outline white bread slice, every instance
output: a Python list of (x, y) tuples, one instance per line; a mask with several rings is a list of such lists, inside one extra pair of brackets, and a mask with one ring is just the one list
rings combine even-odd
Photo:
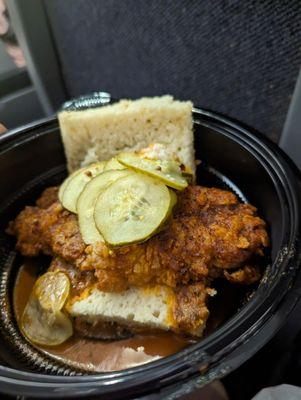
[[(177, 324), (173, 317), (173, 312), (176, 296), (172, 289), (164, 286), (157, 286), (153, 288), (131, 288), (121, 293), (103, 292), (97, 289), (93, 289), (89, 295), (73, 302), (71, 298), (71, 304), (67, 308), (72, 317), (80, 317), (82, 321), (93, 323), (101, 321), (106, 322), (114, 322), (130, 329), (150, 330), (154, 329), (178, 331)], [(201, 336), (205, 326), (205, 321), (202, 321), (197, 329), (193, 332), (188, 333), (197, 336)]]
[(97, 289), (93, 289), (89, 296), (74, 302), (68, 309), (69, 313), (74, 317), (81, 317), (90, 322), (97, 320), (116, 322), (123, 325), (145, 326), (156, 329), (168, 330), (173, 325), (170, 316), (172, 312), (173, 300), (173, 291), (167, 288), (162, 286), (152, 289), (132, 288), (120, 293), (104, 292)]
[(193, 138), (192, 105), (190, 101), (185, 102), (174, 100), (172, 96), (167, 95), (162, 97), (144, 98), (136, 100), (122, 100), (114, 104), (102, 107), (80, 111), (66, 111), (59, 113), (58, 117), (67, 160), (67, 164), (69, 172), (96, 161), (106, 160), (123, 151), (139, 150), (153, 143), (161, 143), (166, 145), (171, 152), (177, 154), (181, 161), (195, 171)]

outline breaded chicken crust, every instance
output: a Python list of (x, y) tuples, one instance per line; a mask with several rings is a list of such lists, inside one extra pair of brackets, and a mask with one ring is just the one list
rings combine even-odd
[(260, 279), (260, 272), (257, 266), (258, 258), (263, 255), (264, 248), (268, 246), (268, 238), (265, 222), (256, 215), (256, 208), (247, 204), (241, 204), (233, 193), (220, 189), (197, 186), (190, 186), (178, 195), (178, 203), (172, 216), (161, 231), (143, 243), (128, 245), (113, 249), (100, 242), (93, 245), (85, 245), (81, 237), (77, 220), (77, 216), (64, 209), (57, 199), (57, 188), (47, 188), (34, 206), (26, 207), (10, 225), (9, 232), (17, 237), (17, 247), (23, 255), (32, 257), (42, 253), (58, 257), (81, 271), (94, 271), (99, 289), (105, 291), (122, 291), (131, 286), (143, 286), (151, 284), (162, 284), (175, 288), (180, 285), (186, 285), (198, 282), (206, 281), (212, 277), (220, 276), (234, 282), (250, 284)]

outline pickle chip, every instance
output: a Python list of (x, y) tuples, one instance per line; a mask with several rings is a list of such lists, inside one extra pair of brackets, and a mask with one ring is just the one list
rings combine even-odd
[(170, 188), (169, 193), (170, 191), (171, 201), (171, 205), (170, 203), (171, 210), (171, 212), (173, 208), (177, 203), (177, 197), (176, 193), (172, 190)]
[(69, 279), (65, 273), (61, 272), (47, 272), (39, 277), (36, 282), (33, 289), (33, 294), (38, 300), (41, 306), (45, 310), (54, 312), (61, 311), (69, 295), (70, 289), (70, 283)]
[(79, 225), (80, 230), (83, 240), (87, 244), (91, 244), (100, 241), (105, 242), (103, 237), (97, 228), (94, 221), (94, 215), (93, 217), (95, 203), (98, 197), (102, 191), (109, 185), (116, 180), (120, 178), (128, 175), (133, 172), (128, 170), (124, 169), (122, 170), (112, 170), (106, 171), (92, 179), (85, 187), (78, 199), (77, 204), (77, 209)]
[(160, 180), (152, 178), (146, 175), (136, 173), (132, 173), (131, 175), (118, 179), (106, 188), (99, 196), (95, 204), (94, 214), (95, 224), (102, 234), (106, 242), (114, 246), (145, 240), (153, 233), (157, 230), (161, 223), (164, 222), (169, 213), (172, 200), (169, 190)]
[(56, 346), (66, 341), (73, 333), (73, 328), (71, 320), (66, 315), (60, 311), (54, 313), (50, 311), (47, 311), (41, 307), (38, 299), (32, 294), (24, 310), (21, 320), (21, 329), (23, 333), (28, 339), (31, 342), (39, 345)]
[(73, 328), (71, 320), (62, 312), (62, 310), (69, 294), (70, 288), (70, 281), (66, 274), (62, 272), (47, 272), (38, 278), (34, 286), (30, 297), (25, 307), (21, 320), (21, 329), (25, 336), (33, 343), (41, 345), (55, 346), (61, 344), (73, 334)]
[(63, 199), (63, 194), (66, 188), (69, 183), (74, 177), (76, 175), (81, 172), (84, 168), (80, 168), (82, 169), (77, 170), (67, 177), (62, 183), (59, 188), (58, 197), (60, 202), (62, 203)]
[(76, 204), (79, 196), (82, 191), (87, 183), (92, 179), (99, 174), (103, 172), (106, 162), (99, 162), (83, 168), (78, 171), (74, 173), (67, 179), (68, 183), (63, 182), (62, 186), (63, 190), (59, 198), (63, 206), (68, 210), (74, 213), (77, 213)]
[(143, 158), (135, 153), (122, 153), (117, 156), (117, 160), (124, 165), (137, 171), (150, 175), (159, 179), (169, 186), (173, 188), (178, 190), (182, 190), (187, 187), (188, 183), (186, 179), (182, 176), (182, 172), (179, 163), (175, 161), (171, 160), (159, 160)]
[(104, 171), (115, 170), (123, 170), (127, 168), (122, 164), (114, 157), (107, 161), (107, 162), (105, 166)]

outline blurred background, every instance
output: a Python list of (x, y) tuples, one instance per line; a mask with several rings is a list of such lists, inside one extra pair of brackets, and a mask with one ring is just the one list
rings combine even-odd
[(278, 142), (282, 133), (295, 88), (301, 63), (301, 4), (299, 0), (224, 0), (208, 1), (186, 0), (155, 0), (148, 2), (141, 0), (63, 0), (0, 0), (0, 94), (1, 100), (0, 119), (10, 128), (53, 113), (65, 100), (78, 95), (100, 90), (109, 92), (115, 97), (136, 97), (168, 93), (182, 99), (191, 99), (197, 105), (217, 111), (244, 122)]
[[(262, 133), (281, 146), (301, 168), (301, 79), (299, 75), (301, 60), (301, 0), (217, 0), (213, 1), (181, 0), (123, 0), (0, 0), (0, 121), (8, 128), (14, 128), (55, 113), (64, 101), (76, 96), (99, 90), (109, 92), (114, 98), (150, 96), (169, 93), (180, 99), (191, 99), (195, 105), (216, 111), (238, 120)], [(286, 383), (300, 384), (301, 368), (301, 305), (294, 317), (269, 345), (242, 367), (223, 381), (233, 399), (248, 399), (264, 386)]]

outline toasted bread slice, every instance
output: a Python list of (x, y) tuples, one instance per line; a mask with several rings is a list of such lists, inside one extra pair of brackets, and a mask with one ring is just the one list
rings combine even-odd
[(161, 96), (163, 97), (142, 98), (138, 100), (122, 100), (117, 103), (102, 107), (80, 111), (66, 111), (59, 113), (58, 117), (67, 160), (68, 170), (71, 172), (82, 166), (98, 161), (106, 160), (123, 151), (130, 151), (139, 150), (146, 147), (152, 143), (164, 143), (172, 153), (177, 154), (180, 160), (194, 172), (195, 168), (192, 124), (192, 103), (174, 100), (172, 96)]

